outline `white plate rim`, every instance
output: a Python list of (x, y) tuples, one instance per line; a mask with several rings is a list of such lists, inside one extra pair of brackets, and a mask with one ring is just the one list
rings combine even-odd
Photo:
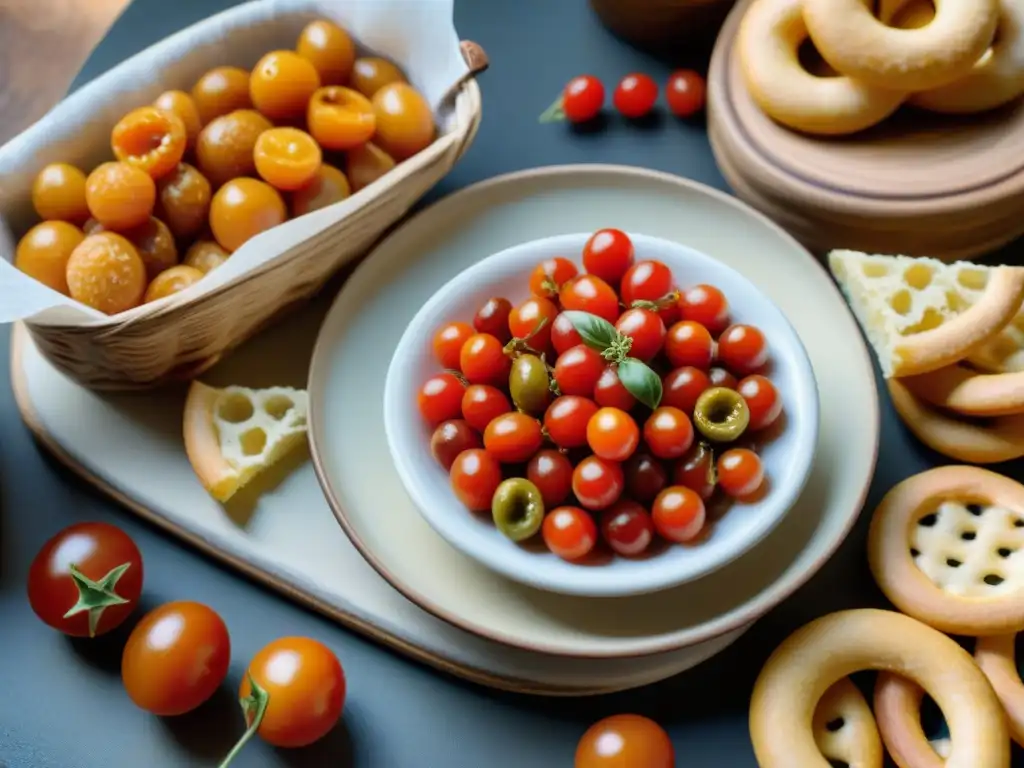
[[(695, 194), (707, 196), (745, 216), (754, 218), (786, 242), (805, 259), (809, 269), (820, 270), (831, 281), (824, 266), (794, 238), (768, 218), (736, 198), (699, 182), (657, 170), (623, 165), (594, 163), (543, 166), (499, 175), (477, 182), (443, 197), (405, 221), (379, 242), (351, 273), (326, 314), (314, 346), (307, 383), (309, 395), (309, 446), (315, 473), (336, 519), (357, 550), (380, 575), (408, 599), (431, 614), (461, 629), (503, 644), (551, 655), (578, 658), (618, 658), (641, 657), (694, 645), (751, 624), (788, 598), (815, 575), (831, 558), (848, 536), (858, 519), (870, 489), (878, 459), (880, 404), (876, 388), (870, 388), (870, 422), (875, 425), (874, 449), (853, 510), (815, 559), (804, 571), (776, 581), (725, 620), (709, 621), (699, 629), (685, 629), (683, 639), (660, 639), (638, 650), (623, 653), (610, 651), (571, 652), (561, 646), (548, 647), (523, 641), (480, 625), (443, 608), (412, 586), (397, 578), (358, 535), (336, 493), (321, 452), (319, 402), (324, 393), (319, 383), (326, 380), (328, 370), (325, 331), (339, 312), (355, 277), (365, 270), (377, 251), (382, 250), (407, 227), (431, 216), (446, 207), (456, 206), (467, 197), (488, 191), (494, 187), (548, 179), (555, 186), (564, 178), (617, 175), (631, 179), (680, 186)], [(874, 378), (873, 364), (864, 342), (857, 346), (861, 365)]]

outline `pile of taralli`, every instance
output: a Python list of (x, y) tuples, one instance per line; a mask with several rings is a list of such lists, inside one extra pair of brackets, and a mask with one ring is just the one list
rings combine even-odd
[(312, 21), (302, 32), (294, 50), (269, 51), (251, 71), (229, 66), (215, 68), (202, 76), (189, 92), (171, 89), (151, 103), (131, 110), (111, 129), (112, 158), (87, 172), (63, 162), (41, 168), (32, 188), (32, 202), (41, 222), (24, 234), (16, 248), (15, 266), (51, 289), (110, 316), (167, 297), (193, 285), (253, 237), (284, 222), (331, 205), (362, 189), (432, 143), (437, 134), (430, 106), (392, 62), (376, 57), (358, 58), (350, 35), (331, 21)]
[[(820, 135), (847, 135), (881, 123), (905, 103), (928, 111), (947, 114), (976, 114), (1006, 105), (1024, 94), (1024, 5), (1017, 0), (968, 0), (933, 3), (928, 0), (880, 0), (877, 16), (872, 4), (857, 0), (755, 0), (742, 19), (738, 40), (738, 53), (746, 87), (761, 110), (777, 122), (797, 131)], [(823, 61), (818, 67), (804, 63), (803, 48), (810, 41)]]

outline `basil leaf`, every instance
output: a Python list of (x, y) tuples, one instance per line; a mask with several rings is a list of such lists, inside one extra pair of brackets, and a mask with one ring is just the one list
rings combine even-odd
[(639, 401), (653, 410), (658, 407), (661, 401), (663, 392), (662, 382), (659, 376), (644, 363), (634, 358), (627, 358), (618, 364), (617, 371), (618, 376), (625, 389)]
[(610, 347), (618, 337), (618, 333), (613, 325), (606, 320), (593, 314), (581, 311), (568, 310), (563, 313), (569, 320), (586, 345), (599, 352), (603, 352)]

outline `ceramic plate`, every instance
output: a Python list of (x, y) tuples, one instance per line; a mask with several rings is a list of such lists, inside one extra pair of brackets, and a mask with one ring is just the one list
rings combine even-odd
[[(665, 173), (616, 166), (560, 166), (502, 176), (453, 194), (421, 213), (390, 235), (348, 280), (321, 328), (309, 376), (311, 441), (316, 472), (341, 525), (367, 560), (402, 593), (431, 613), (469, 631), (517, 647), (566, 656), (613, 657), (645, 655), (693, 645), (749, 624), (787, 597), (823, 565), (845, 537), (860, 512), (877, 457), (879, 423), (877, 395), (869, 355), (851, 313), (822, 266), (779, 228), (727, 195)], [(544, 592), (505, 579), (457, 552), (428, 526), (404, 490), (391, 462), (383, 430), (382, 391), (391, 355), (408, 322), (436, 290), (463, 269), (489, 254), (531, 239), (598, 229), (609, 226), (675, 240), (719, 259), (744, 274), (780, 306), (806, 346), (818, 381), (821, 415), (816, 461), (803, 496), (782, 523), (754, 550), (708, 576), (667, 591), (625, 598), (580, 598)]]

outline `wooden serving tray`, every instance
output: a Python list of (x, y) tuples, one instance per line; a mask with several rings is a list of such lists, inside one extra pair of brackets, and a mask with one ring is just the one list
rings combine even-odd
[(754, 103), (745, 86), (735, 48), (737, 29), (752, 0), (742, 0), (728, 17), (715, 48), (708, 80), (709, 135), (718, 166), (738, 196), (771, 217), (813, 250), (844, 248), (875, 252), (933, 256), (947, 260), (976, 257), (990, 252), (1024, 233), (1024, 100), (983, 115), (948, 117), (906, 108), (874, 128), (849, 137), (819, 138), (797, 133), (771, 120)]

